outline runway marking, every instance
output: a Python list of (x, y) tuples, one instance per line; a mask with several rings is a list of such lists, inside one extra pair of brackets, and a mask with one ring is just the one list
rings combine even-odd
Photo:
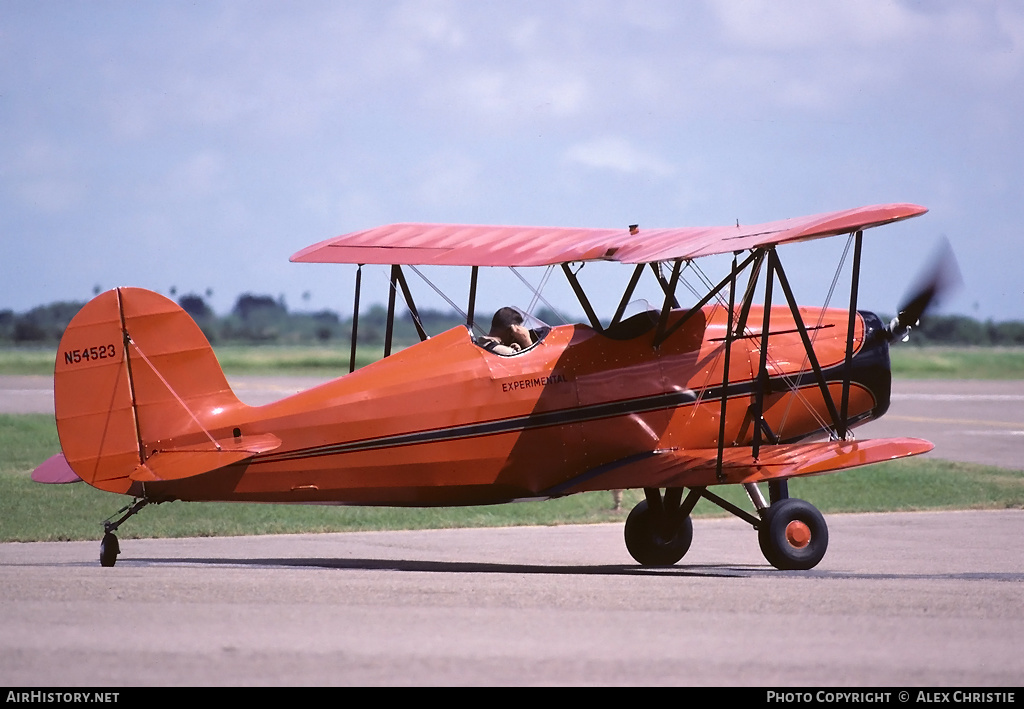
[(1016, 394), (920, 394), (894, 394), (891, 395), (891, 401), (976, 401), (981, 402), (985, 401), (1000, 402), (1024, 402), (1024, 395)]
[(1024, 426), (1023, 422), (994, 421), (970, 419), (952, 419), (929, 417), (923, 417), (892, 415), (885, 415), (885, 420), (892, 421), (903, 421), (921, 423), (930, 423), (956, 425), (966, 425), (983, 426), (1005, 428), (1017, 428)]
[(1003, 431), (991, 430), (966, 430), (961, 432), (962, 434), (966, 435), (989, 436), (1024, 436), (1024, 430), (1007, 430)]

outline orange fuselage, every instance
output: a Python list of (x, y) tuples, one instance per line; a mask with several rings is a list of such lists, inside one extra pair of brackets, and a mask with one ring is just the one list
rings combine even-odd
[[(553, 495), (552, 491), (593, 469), (653, 450), (717, 447), (720, 427), (726, 310), (708, 306), (655, 350), (652, 331), (619, 341), (582, 325), (555, 327), (529, 351), (505, 358), (474, 345), (466, 328), (455, 328), (350, 374), (269, 405), (254, 407), (217, 398), (193, 413), (206, 432), (194, 430), (160, 441), (167, 446), (201, 445), (206, 437), (274, 435), (281, 446), (243, 462), (189, 478), (145, 482), (145, 496), (171, 499), (407, 505), (483, 504)], [(780, 441), (795, 441), (819, 432), (828, 415), (788, 307), (772, 310), (768, 371), (772, 383), (764, 395), (764, 419)], [(747, 336), (732, 342), (724, 445), (749, 445), (754, 434), (751, 413), (760, 358), (760, 309), (751, 308)], [(889, 401), (888, 346), (864, 347), (866, 313), (856, 319), (854, 373), (848, 420), (860, 421), (883, 412)], [(803, 310), (802, 318), (813, 328), (814, 348), (836, 403), (841, 396), (848, 312)], [(127, 493), (123, 478), (99, 486)], [(145, 408), (138, 413), (145, 430)], [(670, 323), (684, 314), (674, 311)]]

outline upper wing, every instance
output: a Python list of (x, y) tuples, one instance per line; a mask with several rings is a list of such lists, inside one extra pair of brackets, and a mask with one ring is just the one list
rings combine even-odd
[(723, 453), (722, 480), (716, 476), (718, 449), (667, 450), (634, 457), (591, 470), (557, 489), (545, 491), (553, 496), (588, 491), (651, 487), (702, 487), (720, 484), (752, 483), (825, 473), (920, 454), (932, 450), (933, 445), (925, 440), (909, 438), (893, 438), (856, 441), (830, 441), (762, 446), (758, 460), (752, 459), (750, 447), (727, 448)]
[(397, 224), (377, 227), (332, 238), (301, 250), (291, 257), (292, 262), (370, 264), (481, 266), (540, 266), (574, 261), (607, 260), (633, 264), (691, 258), (849, 233), (923, 214), (927, 209), (913, 204), (887, 204), (788, 219), (759, 225), (654, 229), (603, 229), (442, 224)]

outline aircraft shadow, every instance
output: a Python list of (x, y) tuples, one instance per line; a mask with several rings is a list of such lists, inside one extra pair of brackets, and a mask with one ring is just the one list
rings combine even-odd
[(376, 570), (427, 573), (529, 574), (635, 576), (745, 577), (762, 573), (780, 573), (769, 566), (721, 565), (678, 565), (670, 567), (643, 567), (631, 565), (552, 565), (395, 559), (271, 558), (135, 558), (127, 557), (118, 561), (118, 565), (171, 565), (186, 564), (275, 568), (319, 568), (345, 570)]
[(202, 565), (232, 567), (275, 568), (317, 568), (343, 570), (384, 571), (460, 574), (524, 574), (581, 576), (588, 575), (716, 578), (759, 578), (866, 580), (936, 580), (1024, 582), (1024, 572), (971, 572), (925, 573), (863, 572), (835, 570), (781, 571), (768, 565), (736, 564), (720, 564), (678, 565), (667, 567), (643, 567), (632, 565), (554, 565), (396, 559), (341, 559), (298, 557), (288, 558), (127, 558), (118, 561), (118, 565)]

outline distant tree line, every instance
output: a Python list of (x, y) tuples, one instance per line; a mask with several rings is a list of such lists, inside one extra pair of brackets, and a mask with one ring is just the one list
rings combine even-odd
[[(217, 316), (200, 295), (189, 293), (178, 298), (177, 303), (191, 315), (213, 344), (347, 344), (351, 339), (352, 317), (341, 318), (335, 311), (289, 312), (282, 298), (250, 293), (240, 295), (230, 313), (224, 316)], [(965, 316), (951, 315), (930, 317), (911, 333), (911, 344), (928, 345), (1024, 346), (1024, 321), (981, 321)], [(0, 345), (55, 345), (72, 318), (85, 303), (79, 302), (56, 302), (21, 313), (0, 309)], [(361, 310), (358, 325), (359, 344), (378, 345), (384, 342), (387, 319), (386, 307), (374, 305)], [(463, 323), (465, 318), (453, 311), (424, 310), (420, 312), (422, 325), (428, 334), (433, 335)], [(409, 311), (401, 310), (396, 315), (394, 341), (397, 346), (411, 344), (419, 339)], [(539, 312), (538, 317), (552, 325), (561, 322), (552, 312)], [(490, 313), (476, 313), (477, 321), (485, 331), (489, 327)]]
[(990, 346), (1024, 346), (1024, 321), (1013, 321), (995, 322), (991, 320), (981, 321), (965, 316), (928, 316), (919, 327), (912, 330), (910, 336), (910, 342), (920, 345), (967, 345)]
[[(341, 318), (335, 311), (325, 310), (317, 312), (289, 312), (283, 299), (261, 294), (245, 293), (238, 297), (230, 313), (224, 316), (217, 316), (202, 296), (191, 293), (178, 297), (177, 302), (195, 321), (212, 344), (346, 344), (351, 341), (352, 317)], [(56, 302), (21, 313), (0, 309), (0, 345), (56, 345), (73, 316), (79, 311), (85, 302)], [(384, 342), (387, 325), (387, 308), (375, 303), (360, 310), (358, 325), (359, 344), (379, 345)], [(427, 309), (419, 312), (421, 325), (428, 334), (433, 335), (465, 322), (463, 316), (453, 311), (445, 312)], [(406, 309), (397, 309), (393, 337), (395, 346), (409, 345), (419, 339), (411, 314)], [(480, 320), (486, 330), (489, 325), (490, 314), (478, 314), (487, 321)]]

